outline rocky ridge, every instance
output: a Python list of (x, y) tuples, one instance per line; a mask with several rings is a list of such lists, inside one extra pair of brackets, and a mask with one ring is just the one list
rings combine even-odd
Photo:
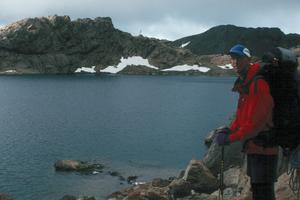
[[(190, 65), (199, 64), (199, 58), (188, 50), (181, 48), (174, 48), (168, 45), (163, 41), (157, 39), (140, 36), (133, 36), (128, 33), (115, 29), (110, 17), (100, 17), (93, 19), (79, 19), (72, 21), (69, 16), (48, 16), (50, 17), (32, 18), (25, 19), (8, 25), (0, 29), (0, 71), (10, 73), (30, 74), (34, 73), (41, 74), (48, 73), (52, 74), (63, 73), (74, 73), (77, 68), (82, 67), (90, 67), (95, 66), (95, 71), (98, 72), (108, 66), (115, 66), (119, 63), (121, 58), (126, 58), (134, 56), (139, 56), (148, 60), (150, 64), (162, 69), (173, 67), (173, 66), (186, 64)], [(125, 73), (133, 74), (136, 70), (128, 68)], [(148, 73), (142, 67), (138, 73)]]
[(279, 46), (286, 48), (291, 48), (300, 45), (300, 34), (286, 34), (282, 32), (279, 28), (266, 28), (268, 27), (250, 28), (240, 27), (232, 25), (221, 25), (212, 28), (200, 34), (185, 37), (172, 42), (171, 45), (178, 47), (184, 44), (189, 44), (183, 47), (190, 50), (194, 53), (198, 55), (219, 54), (223, 54), (227, 53), (230, 48), (235, 44), (240, 43), (245, 45), (252, 51), (252, 55), (260, 57), (265, 52), (272, 48)]
[[(174, 74), (195, 75), (230, 76), (234, 75), (234, 71), (225, 65), (230, 63), (229, 56), (225, 54), (232, 45), (240, 42), (246, 45), (250, 48), (254, 55), (259, 56), (265, 51), (274, 46), (281, 46), (289, 48), (297, 49), (300, 44), (300, 36), (296, 34), (285, 35), (278, 28), (249, 28), (237, 27), (230, 25), (215, 27), (202, 34), (187, 37), (174, 41), (174, 42), (145, 37), (141, 35), (135, 36), (117, 29), (113, 25), (111, 18), (107, 17), (98, 17), (94, 19), (85, 18), (83, 19), (71, 20), (69, 16), (54, 16), (24, 19), (0, 28), (0, 74), (73, 74), (80, 68), (86, 68), (88, 73), (98, 73), (110, 66), (115, 67), (124, 59), (135, 57), (140, 57), (156, 68), (150, 68), (144, 64), (134, 63), (127, 63), (127, 67), (116, 73), (125, 74), (164, 75)], [(192, 69), (185, 71), (163, 71), (176, 66), (181, 66), (184, 65), (204, 67), (209, 69), (208, 73), (200, 70)], [(182, 46), (182, 42), (190, 41), (186, 46)], [(254, 57), (252, 61), (256, 61), (258, 57)], [(259, 38), (263, 41), (255, 41)]]

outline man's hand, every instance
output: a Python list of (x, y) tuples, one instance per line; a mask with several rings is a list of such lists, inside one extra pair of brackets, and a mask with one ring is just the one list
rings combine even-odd
[(228, 137), (230, 133), (230, 129), (228, 127), (224, 127), (224, 128), (217, 130), (217, 132), (216, 141), (218, 145), (228, 145), (230, 143)]

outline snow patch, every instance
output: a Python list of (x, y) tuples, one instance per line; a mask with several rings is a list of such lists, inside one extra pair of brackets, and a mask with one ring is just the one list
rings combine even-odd
[(160, 68), (150, 65), (148, 59), (145, 59), (139, 56), (134, 56), (132, 57), (124, 58), (122, 57), (119, 64), (116, 66), (109, 66), (106, 68), (102, 70), (100, 70), (100, 72), (113, 73), (117, 73), (123, 70), (126, 66), (131, 65), (141, 65), (154, 69), (158, 70)]
[(96, 73), (95, 68), (95, 66), (90, 67), (92, 68), (84, 67), (83, 67), (76, 69), (75, 73), (85, 72), (88, 73)]
[(233, 66), (230, 64), (225, 64), (227, 65), (217, 66), (223, 69), (233, 69)]
[(16, 73), (18, 71), (14, 70), (9, 70), (5, 71), (5, 73)]
[(186, 71), (193, 70), (203, 72), (205, 73), (209, 71), (210, 69), (211, 68), (196, 65), (192, 65), (192, 66), (185, 64), (186, 65), (181, 65), (175, 66), (171, 68), (160, 70), (163, 71)]
[(181, 45), (180, 48), (183, 48), (190, 44), (190, 42), (191, 41), (187, 42)]
[(143, 185), (147, 183), (145, 182), (134, 182), (133, 185), (138, 186), (139, 185)]

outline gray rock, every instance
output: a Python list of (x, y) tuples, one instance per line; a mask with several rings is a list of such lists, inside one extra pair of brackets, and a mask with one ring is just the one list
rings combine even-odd
[(226, 128), (226, 126), (222, 126), (210, 132), (207, 137), (206, 137), (204, 142), (206, 146), (211, 147), (209, 146), (213, 143), (216, 136), (219, 130), (221, 130), (225, 128)]
[(233, 167), (235, 168), (231, 168), (224, 172), (224, 183), (226, 187), (236, 187), (234, 188), (238, 187), (240, 178), (242, 172), (241, 168), (237, 167)]
[(185, 175), (184, 175), (183, 179), (187, 181), (191, 184), (191, 188), (196, 191), (202, 193), (210, 193), (214, 191), (218, 188), (218, 182), (216, 178), (211, 172), (205, 165), (202, 161), (198, 160), (191, 160), (185, 171)]
[(207, 147), (211, 147), (210, 146), (212, 143), (216, 135), (216, 130), (214, 130), (210, 132), (207, 137), (206, 137), (204, 142)]
[(162, 178), (155, 178), (157, 179), (153, 179), (152, 182), (152, 186), (155, 187), (164, 187), (168, 186), (171, 182), (170, 180), (160, 179)]
[[(223, 200), (230, 200), (234, 199), (235, 196), (236, 198), (236, 190), (232, 188), (225, 188), (223, 192)], [(219, 196), (221, 196), (219, 189), (218, 191), (213, 192), (215, 193), (210, 194), (210, 198), (215, 199), (217, 200), (218, 198), (219, 200)]]
[(170, 195), (174, 198), (178, 198), (187, 196), (191, 194), (191, 188), (192, 190), (191, 183), (183, 179), (177, 179), (173, 181), (172, 181), (169, 186), (169, 191)]
[(281, 176), (283, 174), (288, 171), (288, 167), (289, 161), (288, 157), (283, 154), (283, 150), (280, 146), (279, 149), (278, 159), (277, 168), (277, 177)]
[(187, 197), (181, 198), (176, 199), (179, 200), (218, 200), (218, 196), (214, 195), (207, 194), (203, 193), (200, 194), (198, 193), (191, 195)]
[(285, 200), (296, 200), (297, 198), (297, 196), (293, 192), (289, 186), (289, 184), (290, 176), (288, 174), (284, 173), (278, 178), (278, 182), (275, 185), (276, 199)]
[(132, 184), (137, 180), (138, 176), (130, 176), (128, 177), (127, 178), (127, 182), (128, 184)]
[[(241, 151), (242, 149), (242, 143), (240, 142), (234, 142), (236, 143), (232, 143), (229, 145), (225, 146), (224, 166), (224, 170), (226, 170), (232, 167), (233, 166), (241, 166), (243, 165), (244, 155)], [(221, 160), (221, 146), (219, 146), (214, 140), (203, 159), (203, 163), (208, 167), (215, 176), (219, 173)]]

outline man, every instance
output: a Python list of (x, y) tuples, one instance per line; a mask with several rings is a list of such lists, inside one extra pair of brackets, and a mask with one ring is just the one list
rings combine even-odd
[(239, 93), (238, 106), (237, 105), (236, 117), (229, 127), (218, 133), (216, 140), (219, 145), (225, 145), (237, 141), (242, 141), (244, 144), (243, 150), (247, 155), (247, 173), (250, 177), (253, 196), (253, 200), (275, 200), (274, 187), (274, 182), (276, 182), (276, 175), (278, 147), (267, 147), (257, 141), (258, 135), (269, 130), (273, 126), (272, 117), (272, 112), (274, 105), (273, 99), (270, 92), (268, 83), (263, 79), (253, 80), (260, 68), (260, 64), (250, 64), (251, 57), (250, 52), (245, 46), (239, 44), (234, 46), (230, 49), (231, 63), (238, 76), (233, 88), (234, 91)]

